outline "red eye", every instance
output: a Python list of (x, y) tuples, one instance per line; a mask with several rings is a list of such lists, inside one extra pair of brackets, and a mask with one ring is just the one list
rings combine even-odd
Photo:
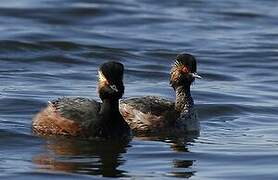
[(187, 73), (189, 73), (189, 71), (187, 67), (185, 65), (182, 69), (182, 72)]

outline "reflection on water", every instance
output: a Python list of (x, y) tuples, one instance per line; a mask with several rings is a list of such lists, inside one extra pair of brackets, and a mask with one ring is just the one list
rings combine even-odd
[[(173, 159), (172, 163), (173, 169), (169, 174), (171, 176), (182, 178), (189, 178), (195, 174), (197, 172), (191, 168), (195, 162), (195, 160), (187, 159), (181, 159), (182, 155), (179, 159)], [(178, 140), (172, 141), (170, 146), (172, 150), (178, 152), (186, 154), (190, 154), (188, 153), (190, 152), (186, 145), (188, 143), (193, 141), (194, 139), (189, 140), (191, 141), (185, 141), (180, 139)], [(192, 157), (187, 157), (190, 158)]]
[[(139, 154), (136, 154), (137, 158), (142, 159), (147, 161), (143, 165), (145, 170), (147, 174), (151, 172), (161, 173), (161, 175), (169, 178), (171, 177), (184, 178), (189, 178), (195, 175), (196, 171), (193, 165), (197, 163), (195, 158), (191, 156), (191, 153), (188, 147), (193, 143), (198, 136), (196, 135), (187, 136), (185, 137), (179, 136), (171, 137), (167, 136), (167, 137), (160, 136), (136, 137), (134, 142), (138, 142), (132, 147), (139, 149), (137, 150)], [(168, 145), (164, 148), (161, 148), (161, 142)], [(144, 148), (144, 152), (139, 152), (140, 148)], [(159, 172), (159, 168), (165, 171)], [(157, 163), (153, 164), (152, 161)], [(132, 152), (128, 152), (128, 154)], [(159, 165), (155, 164), (158, 163)], [(139, 165), (140, 168), (140, 162)]]
[(192, 160), (174, 160), (173, 163), (174, 168), (181, 169), (185, 171), (175, 171), (171, 173), (171, 175), (176, 177), (183, 178), (189, 178), (194, 175), (195, 172), (190, 171), (186, 171), (186, 169), (190, 168), (191, 166), (192, 168), (193, 162)]
[(93, 141), (77, 140), (73, 140), (66, 138), (58, 138), (56, 139), (48, 140), (46, 147), (46, 152), (33, 156), (33, 162), (38, 165), (38, 168), (41, 169), (57, 171), (62, 171), (72, 173), (76, 173), (94, 175), (100, 175), (108, 177), (121, 177), (126, 176), (124, 171), (117, 168), (126, 161), (121, 156), (125, 153), (128, 146), (128, 142), (102, 141), (97, 140)]
[[(146, 143), (144, 146), (144, 152), (140, 152), (130, 153), (138, 157), (139, 159), (146, 158), (146, 171), (151, 171), (158, 167), (150, 166), (153, 158), (157, 158), (162, 155), (156, 153), (158, 147), (152, 146), (148, 147), (149, 142), (160, 142), (162, 137), (144, 137), (136, 138), (135, 142), (140, 142), (140, 144), (131, 144), (130, 142), (110, 141), (90, 140), (72, 139), (59, 137), (54, 139), (50, 138), (47, 141), (44, 152), (42, 152), (33, 156), (32, 161), (40, 171), (47, 171), (75, 173), (90, 175), (99, 175), (105, 177), (129, 177), (129, 173), (121, 168), (128, 160), (124, 158), (125, 154), (129, 155), (127, 149), (131, 147), (134, 149), (142, 147), (142, 143)], [(189, 178), (195, 174), (195, 170), (191, 169), (195, 160), (187, 159), (180, 156), (169, 161), (173, 161), (168, 165), (169, 171), (164, 173), (164, 176), (184, 178)], [(178, 154), (188, 154), (189, 152), (187, 145), (188, 142), (183, 138), (166, 139), (166, 144), (169, 144), (169, 154), (166, 150), (165, 155), (171, 157), (171, 151), (174, 151)], [(147, 157), (141, 157), (143, 153)], [(139, 167), (140, 163), (138, 163)]]
[[(277, 109), (278, 75), (278, 57), (277, 0), (263, 0), (173, 0), (169, 1), (139, 0), (126, 0), (122, 1), (112, 0), (0, 0), (0, 7), (0, 96), (0, 175), (8, 176), (14, 180), (28, 179), (36, 173), (44, 172), (37, 179), (62, 178), (61, 172), (72, 172), (66, 175), (82, 178), (84, 174), (90, 174), (89, 179), (105, 176), (145, 179), (151, 178), (156, 179), (182, 178), (223, 180), (232, 179), (252, 180), (257, 179), (278, 179), (277, 166), (278, 113)], [(180, 141), (167, 137), (134, 139), (126, 144), (91, 142), (65, 139), (59, 140), (37, 138), (31, 132), (31, 119), (48, 101), (63, 96), (79, 96), (98, 99), (96, 92), (97, 71), (98, 65), (107, 60), (118, 60), (125, 65), (125, 97), (148, 95), (156, 95), (174, 100), (175, 94), (169, 84), (169, 70), (176, 55), (182, 52), (188, 52), (196, 56), (198, 63), (198, 71), (204, 78), (193, 85), (192, 92), (199, 115), (201, 127), (200, 135), (193, 140), (184, 139)]]

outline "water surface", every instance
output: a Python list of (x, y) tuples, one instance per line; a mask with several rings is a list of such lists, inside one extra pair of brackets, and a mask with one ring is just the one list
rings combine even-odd
[[(68, 179), (94, 179), (114, 177), (124, 179), (222, 179), (277, 179), (278, 141), (277, 104), (278, 78), (278, 48), (278, 6), (276, 0), (216, 0), (194, 0), (150, 1), (128, 0), (123, 1), (107, 0), (92, 1), (86, 0), (1, 0), (0, 5), (0, 96), (0, 170), (1, 178), (10, 179), (47, 179), (51, 178)], [(126, 90), (125, 97), (147, 95), (157, 95), (174, 100), (174, 92), (169, 86), (169, 69), (176, 55), (182, 52), (192, 53), (198, 59), (198, 71), (204, 78), (195, 82), (192, 88), (192, 92), (199, 114), (201, 125), (201, 136), (176, 139), (169, 137), (157, 137), (135, 138), (129, 143), (107, 142), (100, 142), (72, 139), (50, 139), (36, 137), (31, 130), (31, 122), (33, 115), (46, 105), (47, 101), (62, 96), (81, 96), (98, 99), (96, 92), (97, 67), (106, 60), (116, 60), (126, 64), (125, 79)]]

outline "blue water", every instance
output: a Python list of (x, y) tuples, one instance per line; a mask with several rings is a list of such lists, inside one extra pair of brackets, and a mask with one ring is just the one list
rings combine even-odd
[[(278, 93), (278, 5), (276, 0), (186, 0), (157, 1), (151, 0), (98, 0), (94, 1), (86, 0), (1, 0), (0, 5), (0, 150), (0, 179), (89, 179), (110, 178), (133, 179), (218, 179), (222, 180), (233, 179), (278, 179), (278, 158)], [(93, 142), (84, 140), (56, 138), (39, 138), (31, 132), (32, 117), (50, 100), (63, 96), (82, 96), (98, 99), (96, 92), (97, 68), (103, 61), (116, 60), (125, 64), (125, 97), (147, 95), (157, 95), (174, 100), (174, 92), (169, 86), (169, 71), (175, 57), (182, 52), (192, 53), (198, 59), (198, 72), (204, 78), (195, 82), (191, 90), (197, 107), (201, 125), (201, 132), (199, 136), (176, 139), (169, 137), (134, 137), (130, 143), (102, 142)]]

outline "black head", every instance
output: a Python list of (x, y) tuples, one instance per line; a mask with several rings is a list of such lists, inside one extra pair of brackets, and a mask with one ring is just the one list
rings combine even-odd
[(110, 61), (102, 64), (99, 69), (99, 89), (98, 89), (100, 97), (102, 100), (105, 99), (120, 99), (122, 96), (124, 92), (123, 78), (124, 68), (123, 64), (114, 61)]
[(197, 73), (197, 64), (196, 60), (194, 56), (189, 54), (183, 53), (184, 54), (179, 54), (176, 58), (174, 65), (172, 67), (170, 74), (170, 82), (171, 86), (175, 88), (179, 86), (190, 86), (191, 84), (195, 79), (196, 78), (201, 78)]

